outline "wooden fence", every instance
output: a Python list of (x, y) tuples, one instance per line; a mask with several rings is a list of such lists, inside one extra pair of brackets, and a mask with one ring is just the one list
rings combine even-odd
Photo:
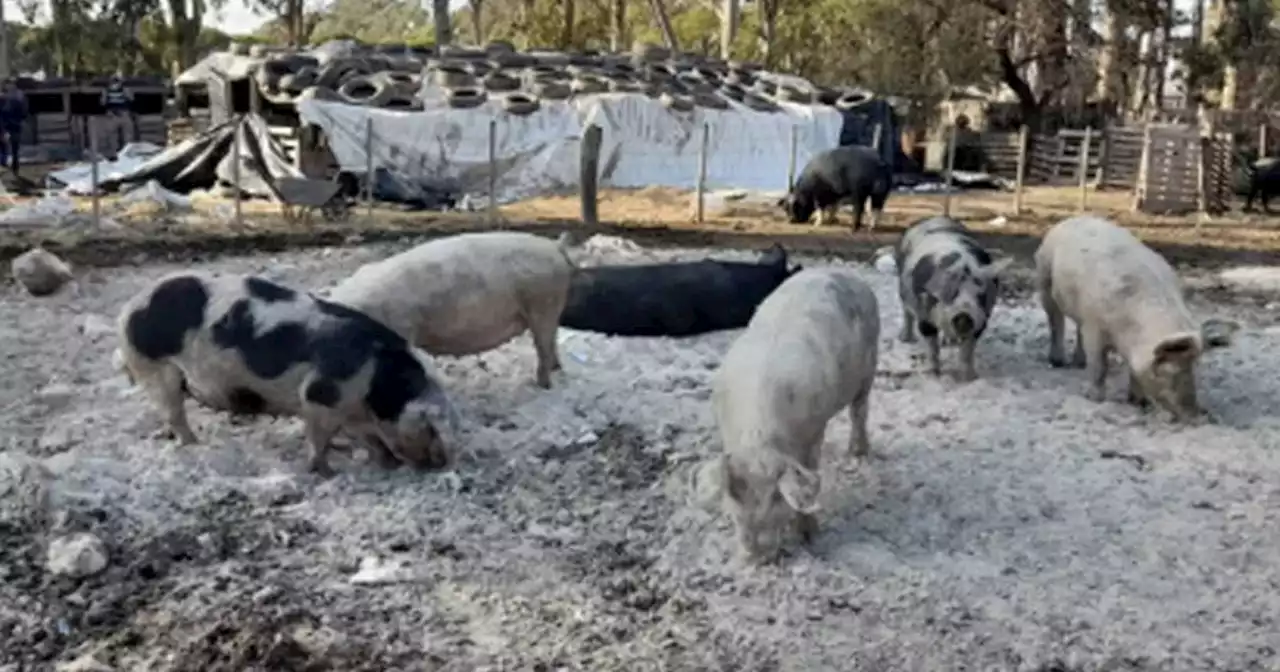
[[(1220, 212), (1226, 210), (1231, 200), (1235, 148), (1231, 132), (1218, 132), (1209, 137), (1202, 136), (1198, 126), (1163, 124), (1150, 124), (1143, 127), (1112, 127), (1095, 131), (1063, 130), (1051, 135), (1031, 135), (1028, 139), (1028, 153), (1024, 182), (1028, 185), (1079, 185), (1082, 153), (1088, 138), (1085, 181), (1098, 189), (1120, 189), (1134, 191), (1136, 204), (1143, 212), (1172, 214), (1197, 211)], [(988, 132), (977, 135), (984, 171), (1015, 180), (1019, 151), (1019, 133)]]

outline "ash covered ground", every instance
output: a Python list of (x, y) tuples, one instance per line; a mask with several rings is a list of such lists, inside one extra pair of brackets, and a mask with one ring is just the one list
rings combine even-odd
[[(750, 570), (734, 564), (730, 523), (691, 502), (686, 478), (698, 461), (719, 451), (709, 405), (711, 376), (735, 332), (688, 339), (622, 339), (562, 330), (563, 372), (549, 392), (533, 387), (534, 354), (527, 336), (481, 356), (439, 361), (464, 417), (469, 453), (452, 477), (409, 470), (384, 471), (357, 453), (335, 455), (336, 478), (322, 482), (307, 475), (300, 422), (286, 419), (238, 423), (188, 404), (201, 445), (183, 448), (149, 436), (161, 424), (149, 401), (110, 365), (115, 313), (127, 298), (177, 265), (82, 271), (76, 286), (51, 299), (29, 298), (10, 285), (0, 295), (0, 427), (0, 669), (50, 669), (56, 661), (92, 661), (116, 670), (940, 670), (961, 669), (1260, 670), (1280, 666), (1280, 520), (1280, 421), (1275, 412), (1280, 354), (1268, 311), (1220, 293), (1193, 304), (1203, 316), (1226, 315), (1246, 324), (1231, 348), (1208, 354), (1200, 372), (1201, 401), (1218, 419), (1214, 425), (1180, 428), (1124, 404), (1124, 377), (1116, 370), (1104, 405), (1085, 401), (1083, 371), (1047, 367), (1047, 327), (1035, 298), (1017, 290), (1003, 301), (979, 351), (979, 381), (967, 384), (926, 376), (915, 345), (896, 341), (900, 315), (893, 278), (860, 263), (882, 304), (881, 362), (870, 414), (873, 445), (886, 459), (858, 465), (843, 455), (849, 421), (840, 413), (828, 429), (821, 532), (815, 544), (774, 565)], [(217, 260), (200, 266), (218, 272), (261, 272), (298, 287), (319, 289), (407, 244)], [(108, 567), (86, 580), (55, 576), (44, 567), (50, 541), (86, 530), (106, 543)], [(642, 250), (622, 241), (596, 238), (575, 253), (581, 264), (754, 255), (730, 250)], [(802, 257), (805, 265), (847, 262)]]

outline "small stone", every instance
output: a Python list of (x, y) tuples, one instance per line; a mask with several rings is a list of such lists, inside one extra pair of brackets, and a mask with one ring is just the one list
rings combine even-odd
[(96, 574), (105, 569), (108, 563), (107, 549), (101, 539), (90, 533), (77, 533), (52, 540), (49, 545), (46, 565), (46, 569), (53, 574), (82, 578)]
[(80, 327), (81, 333), (92, 339), (115, 332), (115, 325), (107, 318), (103, 316), (95, 314), (89, 314), (82, 319)]
[(14, 278), (32, 296), (42, 297), (54, 294), (73, 278), (72, 270), (68, 264), (58, 257), (40, 247), (36, 247), (13, 259), (11, 263), (11, 271)]
[(72, 661), (58, 663), (55, 667), (56, 672), (113, 672), (113, 668), (99, 661), (91, 654), (85, 654)]

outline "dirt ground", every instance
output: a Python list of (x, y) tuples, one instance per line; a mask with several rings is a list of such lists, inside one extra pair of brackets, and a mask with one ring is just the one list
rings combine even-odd
[[(380, 470), (356, 453), (337, 457), (338, 477), (322, 482), (305, 475), (301, 428), (290, 419), (239, 422), (189, 406), (202, 445), (185, 449), (150, 437), (160, 422), (147, 400), (111, 367), (109, 323), (126, 298), (185, 261), (82, 269), (75, 286), (50, 299), (30, 299), (11, 286), (0, 289), (0, 424), (6, 426), (0, 468), (0, 669), (45, 670), (56, 661), (78, 660), (82, 669), (227, 671), (254, 670), (1269, 670), (1280, 666), (1275, 637), (1280, 538), (1275, 495), (1280, 473), (1272, 371), (1280, 365), (1272, 304), (1226, 290), (1213, 273), (1186, 271), (1197, 313), (1240, 320), (1245, 326), (1232, 347), (1208, 354), (1200, 376), (1201, 399), (1217, 421), (1202, 427), (1177, 427), (1123, 404), (1123, 380), (1113, 375), (1106, 404), (1086, 402), (1082, 371), (1050, 369), (1044, 362), (1048, 332), (1024, 282), (1013, 282), (979, 351), (980, 380), (969, 384), (922, 375), (916, 351), (893, 338), (901, 316), (891, 278), (860, 264), (879, 297), (884, 325), (870, 426), (881, 459), (856, 465), (842, 453), (849, 429), (842, 413), (828, 430), (821, 535), (776, 566), (748, 570), (734, 563), (728, 521), (689, 500), (688, 474), (719, 449), (708, 407), (710, 378), (733, 333), (686, 339), (622, 339), (565, 330), (560, 341), (566, 369), (549, 392), (533, 387), (533, 349), (525, 337), (481, 356), (440, 361), (464, 418), (469, 454), (452, 475)], [(211, 271), (264, 273), (315, 290), (410, 243), (404, 242), (232, 257), (200, 264)], [(43, 566), (49, 540), (78, 530), (103, 539), (111, 561), (102, 573), (82, 580), (53, 576)], [(722, 249), (645, 250), (615, 238), (594, 238), (574, 253), (581, 264), (751, 255)], [(839, 261), (821, 253), (796, 259), (809, 266)]]
[[(402, 212), (386, 208), (357, 207), (345, 222), (331, 223), (316, 219), (305, 224), (284, 221), (275, 206), (258, 202), (244, 202), (242, 222), (235, 224), (229, 202), (193, 197), (193, 210), (180, 211), (151, 202), (127, 203), (118, 198), (104, 199), (100, 208), (112, 225), (95, 228), (87, 226), (90, 200), (77, 199), (81, 222), (57, 229), (0, 227), (0, 263), (39, 243), (82, 266), (108, 266), (148, 259), (204, 259), (221, 254), (239, 254), (401, 239), (412, 236), (435, 236), (495, 228), (556, 232), (570, 228), (584, 236), (595, 234), (624, 235), (649, 246), (709, 246), (762, 249), (776, 241), (800, 252), (865, 259), (881, 246), (892, 244), (905, 226), (918, 218), (943, 212), (942, 195), (894, 194), (887, 204), (884, 226), (874, 231), (850, 232), (848, 212), (840, 213), (844, 226), (819, 227), (790, 225), (768, 204), (727, 201), (726, 207), (715, 204), (716, 194), (710, 194), (703, 224), (693, 222), (693, 194), (663, 187), (638, 190), (605, 190), (599, 196), (599, 226), (583, 226), (577, 196), (550, 196), (501, 206), (495, 221), (485, 213)], [(1280, 219), (1237, 211), (1199, 221), (1199, 217), (1158, 217), (1131, 213), (1129, 193), (1089, 191), (1088, 210), (1119, 220), (1181, 268), (1201, 268), (1280, 263)], [(1028, 262), (1044, 230), (1080, 208), (1077, 188), (1030, 188), (1025, 192), (1021, 215), (1012, 216), (1012, 193), (975, 190), (953, 195), (952, 212), (977, 231), (984, 243)]]

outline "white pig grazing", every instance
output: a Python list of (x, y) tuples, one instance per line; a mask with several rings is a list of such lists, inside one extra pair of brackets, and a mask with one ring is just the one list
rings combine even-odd
[(365, 265), (329, 291), (328, 299), (369, 314), (433, 355), (460, 356), (483, 352), (500, 346), (528, 329), (538, 356), (536, 379), (538, 386), (550, 388), (550, 373), (561, 368), (556, 339), (560, 318), (566, 304), (574, 266), (566, 254), (567, 235), (556, 241), (523, 232), (482, 232), (457, 235), (430, 241), (378, 262)]
[(880, 326), (877, 300), (871, 289), (850, 270), (841, 268), (805, 269), (786, 280), (760, 305), (746, 328), (724, 357), (714, 382), (713, 409), (724, 445), (724, 456), (703, 466), (697, 473), (697, 490), (721, 496), (727, 513), (734, 520), (740, 549), (747, 560), (755, 563), (775, 555), (789, 522), (806, 542), (817, 530), (813, 514), (818, 508), (821, 448), (828, 421), (843, 408), (848, 408), (852, 426), (848, 447), (852, 456), (868, 456), (870, 449), (866, 427), (869, 398), (876, 372)]
[(1186, 306), (1180, 281), (1170, 264), (1125, 229), (1099, 217), (1084, 215), (1067, 219), (1048, 230), (1035, 256), (1039, 289), (1051, 332), (1049, 359), (1053, 367), (1065, 366), (1064, 317), (1072, 318), (1078, 328), (1073, 364), (1086, 367), (1090, 385), (1086, 397), (1094, 402), (1103, 400), (1108, 350), (1114, 350), (1126, 361), (1129, 371), (1129, 400), (1136, 403), (1151, 400), (1181, 420), (1190, 420), (1202, 414), (1197, 402), (1194, 373), (1197, 360), (1205, 349), (1228, 344), (1229, 333), (1206, 338), (1206, 326), (1196, 322)]
[(425, 353), (409, 345), (402, 337), (364, 314), (254, 276), (221, 276), (182, 271), (162, 278), (124, 304), (118, 320), (119, 346), (114, 359), (166, 415), (168, 430), (185, 444), (197, 443), (183, 407), (187, 395), (207, 406), (241, 415), (289, 415), (302, 417), (312, 451), (311, 470), (325, 477), (332, 472), (326, 457), (332, 438), (343, 429), (361, 441), (386, 467), (400, 460), (422, 467), (446, 466), (458, 419)]
[(904, 342), (915, 342), (917, 325), (927, 342), (930, 366), (934, 374), (940, 373), (940, 334), (959, 342), (962, 362), (961, 380), (975, 380), (974, 355), (976, 343), (987, 328), (998, 295), (998, 277), (1012, 261), (1007, 258), (994, 261), (959, 221), (939, 216), (918, 221), (905, 231), (895, 250), (895, 260), (899, 276), (899, 293), (903, 309), (903, 325), (899, 338)]

